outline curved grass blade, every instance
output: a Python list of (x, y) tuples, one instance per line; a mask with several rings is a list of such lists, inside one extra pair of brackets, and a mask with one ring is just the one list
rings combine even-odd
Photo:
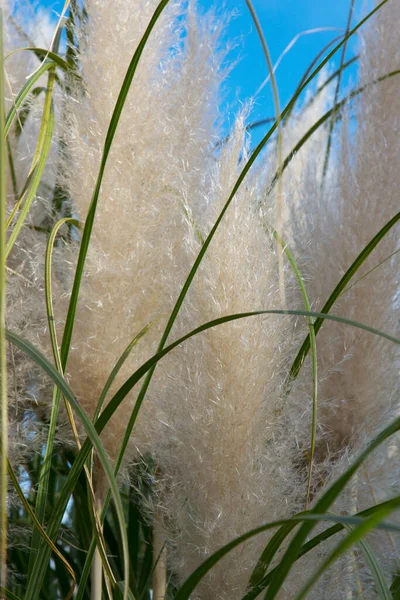
[[(340, 70), (340, 68), (334, 72), (316, 89), (315, 94), (311, 97), (309, 101), (304, 104), (304, 110), (311, 106), (317, 97), (334, 79), (338, 77)], [(359, 60), (359, 55), (356, 55), (344, 63), (342, 71), (346, 70), (346, 69)]]
[[(153, 324), (153, 322), (143, 328), (133, 339), (126, 348), (114, 367), (108, 378), (100, 396), (96, 409), (93, 421), (94, 422), (98, 419), (107, 394), (118, 373), (134, 347), (147, 332)], [(76, 600), (80, 600), (83, 596), (87, 580), (90, 574), (92, 561), (94, 555), (96, 539), (94, 535), (88, 551), (87, 556), (82, 573), (80, 583)], [(108, 508), (109, 500), (105, 502), (104, 507), (99, 518), (100, 523), (103, 523)]]
[(394, 256), (400, 252), (400, 248), (399, 248), (393, 252), (388, 256), (383, 259), (371, 269), (366, 272), (363, 276), (358, 279), (353, 283), (347, 287), (345, 289), (340, 295), (341, 296), (347, 293), (355, 286), (361, 281), (363, 280), (382, 265), (389, 260)]
[[(381, 600), (393, 600), (391, 593), (384, 574), (368, 542), (361, 538), (358, 542), (361, 551), (373, 577), (378, 595)], [(353, 526), (345, 523), (344, 527), (350, 532), (354, 530)]]
[(5, 332), (6, 312), (6, 232), (5, 228), (6, 214), (6, 194), (5, 179), (6, 173), (5, 169), (6, 161), (5, 126), (4, 101), (4, 71), (3, 48), (3, 11), (0, 7), (0, 380), (0, 432), (1, 436), (0, 445), (0, 565), (0, 586), (5, 588), (7, 581), (7, 489), (8, 484), (7, 469), (8, 445), (8, 411), (7, 376), (6, 336)]
[[(124, 512), (121, 498), (116, 480), (113, 473), (113, 469), (94, 426), (74, 396), (69, 386), (65, 380), (44, 356), (29, 342), (23, 339), (15, 333), (7, 332), (7, 339), (12, 343), (18, 347), (30, 358), (50, 377), (60, 390), (61, 394), (68, 400), (81, 420), (90, 440), (97, 452), (101, 463), (106, 473), (115, 503), (120, 525), (122, 542), (124, 549), (124, 556), (128, 556), (128, 543), (126, 535)], [(40, 592), (35, 585), (37, 578), (43, 574), (39, 573), (35, 563), (30, 580), (27, 587), (25, 600), (30, 600)], [(129, 565), (128, 561), (124, 561), (124, 569), (127, 586), (128, 585)], [(48, 537), (52, 537), (48, 531)]]
[[(400, 506), (400, 496), (388, 502), (386, 506), (381, 508), (374, 514), (364, 520), (364, 522), (353, 528), (349, 534), (341, 541), (317, 571), (315, 575), (309, 580), (297, 596), (295, 600), (302, 600), (308, 593), (318, 579), (326, 569), (330, 566), (345, 552), (349, 549), (364, 536), (373, 529), (387, 516), (391, 514), (394, 510)], [(381, 591), (385, 595), (379, 596), (387, 600), (393, 600), (388, 589), (386, 594), (384, 587)], [(266, 597), (268, 597), (268, 590)]]
[[(379, 434), (372, 441), (353, 463), (328, 489), (316, 503), (312, 513), (324, 513), (328, 510), (361, 465), (372, 452), (400, 428), (400, 419), (399, 417)], [(267, 590), (265, 600), (273, 600), (277, 595), (292, 566), (297, 559), (301, 550), (303, 544), (313, 528), (313, 523), (304, 523), (294, 537), (279, 564)], [(389, 501), (385, 507), (381, 507), (382, 514), (387, 515), (387, 510), (391, 512), (392, 501)], [(370, 517), (368, 517), (367, 522), (371, 519), (371, 523), (379, 523), (379, 518), (377, 521), (376, 512)]]
[[(31, 105), (32, 104), (28, 103), (23, 106), (19, 112), (18, 116), (18, 120), (16, 121), (15, 132), (15, 136), (18, 137), (21, 135), (24, 126), (29, 116), (31, 109)], [(32, 98), (37, 98), (42, 93), (46, 93), (46, 87), (39, 86), (34, 88), (31, 92)]]
[[(363, 86), (353, 91), (346, 97), (331, 109), (321, 116), (303, 136), (292, 149), (283, 162), (282, 168), (282, 172), (286, 169), (288, 165), (301, 148), (312, 135), (316, 131), (334, 114), (339, 114), (341, 109), (351, 100), (365, 91), (370, 87), (383, 81), (389, 78), (400, 74), (400, 70), (395, 70), (380, 77), (366, 85)], [(269, 188), (269, 193), (279, 180), (280, 173), (278, 170), (272, 178)]]
[[(39, 483), (37, 489), (35, 507), (35, 513), (40, 523), (44, 523), (50, 473), (52, 461), (54, 442), (56, 431), (60, 400), (60, 394), (57, 386), (54, 386), (49, 425), (48, 431), (40, 473)], [(58, 229), (57, 226), (51, 233), (47, 246), (45, 264), (45, 278), (46, 300), (47, 316), (54, 360), (57, 369), (62, 376), (63, 372), (59, 365), (58, 356), (58, 347), (54, 321), (51, 288), (51, 252)], [(31, 576), (40, 542), (40, 537), (37, 530), (33, 530), (29, 555), (28, 580)]]
[[(51, 263), (55, 240), (60, 228), (65, 224), (72, 224), (79, 229), (81, 223), (75, 219), (68, 217), (58, 221), (53, 228), (47, 244), (45, 262), (45, 286), (48, 323), (54, 360), (57, 369), (60, 374), (64, 375), (62, 367), (55, 325), (52, 297), (52, 286)], [(60, 392), (57, 386), (54, 386), (53, 398), (49, 429), (37, 495), (36, 512), (43, 521), (47, 499), (47, 491), (52, 459), (60, 399)], [(91, 475), (89, 468), (85, 466), (85, 471), (89, 492), (89, 511), (93, 526), (92, 530), (94, 534), (99, 553), (108, 582), (115, 586), (116, 581), (111, 569), (106, 553), (106, 548), (96, 504), (96, 500)], [(65, 406), (78, 451), (81, 449), (78, 431), (71, 408), (67, 400), (65, 400)], [(30, 554), (31, 560), (29, 574), (30, 574), (41, 537), (33, 535)]]
[[(279, 94), (277, 83), (273, 66), (265, 36), (251, 0), (246, 0), (246, 4), (248, 8), (256, 28), (267, 64), (272, 89), (276, 123), (277, 133), (277, 159), (278, 185), (276, 208), (278, 226), (278, 230), (282, 229), (283, 196), (282, 179), (283, 143), (283, 131), (281, 119), (281, 114)], [(279, 286), (282, 306), (286, 308), (286, 299), (284, 277), (284, 270), (283, 257), (279, 242), (277, 241), (278, 270), (279, 272)]]
[(391, 591), (393, 600), (399, 600), (400, 598), (400, 575), (396, 575), (392, 584), (390, 590)]
[(8, 459), (7, 460), (8, 473), (12, 483), (25, 510), (41, 537), (49, 546), (62, 562), (72, 578), (73, 582), (67, 595), (65, 600), (69, 600), (72, 596), (76, 585), (76, 578), (74, 570), (46, 533), (42, 527), (41, 524), (26, 498), (20, 486), (17, 478)]
[(153, 325), (154, 321), (146, 325), (132, 340), (128, 345), (118, 360), (111, 372), (105, 384), (99, 399), (93, 419), (94, 423), (98, 419), (108, 392), (123, 365), (129, 356), (132, 350), (140, 340), (148, 331)]
[[(310, 64), (304, 73), (296, 89), (295, 94), (302, 88), (304, 83), (307, 79), (320, 59), (329, 49), (333, 45), (340, 40), (346, 35), (341, 34), (329, 42), (319, 51)], [(316, 92), (310, 100), (310, 104), (313, 100), (319, 94), (322, 89), (328, 83), (324, 82), (320, 88)], [(287, 121), (294, 107), (294, 105), (288, 113), (285, 118), (285, 122)], [(334, 72), (331, 76), (333, 80), (338, 74), (338, 72)]]
[(23, 51), (34, 52), (38, 57), (42, 58), (44, 57), (48, 60), (50, 60), (54, 63), (64, 71), (70, 70), (70, 65), (60, 56), (55, 52), (41, 48), (32, 46), (26, 47), (18, 48), (10, 52), (5, 56), (5, 60), (6, 60), (16, 53)]
[(5, 124), (5, 135), (7, 136), (9, 132), (17, 113), (19, 109), (27, 99), (28, 96), (32, 89), (35, 84), (45, 72), (54, 66), (54, 62), (47, 59), (39, 68), (26, 82), (23, 87), (20, 91), (11, 108), (7, 116)]
[[(386, 339), (396, 344), (400, 344), (400, 339), (360, 323), (341, 317), (334, 315), (302, 310), (260, 310), (221, 317), (206, 323), (193, 330), (165, 348), (149, 359), (130, 377), (126, 381), (120, 388), (104, 409), (97, 422), (96, 425), (101, 431), (117, 408), (134, 386), (158, 361), (172, 350), (188, 339), (200, 333), (219, 325), (233, 321), (254, 316), (271, 315), (290, 315), (328, 319), (340, 323), (346, 324), (374, 334)], [(133, 413), (137, 416), (140, 406), (139, 396), (138, 398)]]
[(18, 187), (16, 173), (14, 163), (12, 148), (8, 137), (6, 140), (6, 142), (8, 158), (9, 169), (14, 197), (17, 198), (18, 196)]
[(293, 523), (288, 523), (280, 527), (276, 533), (272, 537), (260, 557), (250, 577), (248, 587), (252, 592), (256, 586), (258, 586), (263, 579), (274, 557), (284, 541), (297, 525), (297, 522)]
[[(316, 336), (312, 317), (308, 317), (310, 343), (312, 355), (312, 371), (313, 385), (312, 408), (311, 438), (310, 447), (310, 462), (307, 487), (305, 506), (306, 511), (310, 500), (312, 480), (312, 472), (314, 459), (316, 440), (317, 420), (318, 398), (318, 382), (317, 355)], [(311, 306), (305, 286), (304, 281), (297, 264), (290, 250), (278, 233), (279, 232), (273, 231), (273, 235), (283, 250), (295, 274), (302, 296), (304, 306), (306, 311), (311, 311)]]
[[(298, 559), (314, 549), (320, 544), (338, 533), (344, 529), (344, 524), (338, 522), (337, 524), (325, 530), (307, 542), (303, 545), (299, 554)], [(265, 589), (268, 586), (278, 567), (274, 567), (252, 590), (248, 591), (242, 600), (255, 600)], [(355, 517), (366, 517), (373, 514), (382, 507), (386, 506), (391, 501), (387, 501), (368, 508), (356, 514)], [(378, 527), (382, 529), (394, 530), (392, 526), (387, 527), (387, 526), (381, 523)]]
[[(363, 249), (343, 276), (322, 308), (322, 313), (328, 313), (337, 299), (344, 290), (354, 275), (379, 243), (391, 229), (400, 219), (400, 211), (389, 221), (382, 228)], [(310, 339), (308, 335), (302, 345), (293, 363), (286, 384), (290, 385), (291, 381), (296, 378), (309, 351), (310, 347)], [(323, 318), (317, 318), (314, 324), (315, 334), (317, 334), (323, 323)]]
[[(346, 523), (353, 525), (360, 526), (364, 525), (365, 519), (361, 519), (356, 517), (337, 516), (329, 514), (314, 514), (310, 512), (297, 515), (291, 518), (268, 523), (243, 534), (217, 551), (207, 559), (191, 574), (178, 591), (173, 600), (189, 600), (190, 596), (198, 584), (217, 562), (232, 550), (249, 539), (269, 530), (279, 527), (284, 527), (290, 524), (295, 526), (304, 523), (308, 523), (315, 524), (322, 521), (333, 521), (341, 524)], [(377, 523), (377, 527), (382, 526), (381, 520)], [(393, 529), (398, 530), (395, 526), (389, 526)], [(385, 523), (384, 527), (388, 527)]]
[[(304, 106), (304, 110), (311, 106), (317, 97), (334, 79), (338, 77), (340, 71), (339, 69), (334, 72), (318, 87), (313, 95)], [(251, 131), (257, 128), (276, 121), (273, 117), (261, 119), (250, 123), (246, 127), (246, 131)], [(344, 64), (342, 70), (346, 69), (359, 60), (359, 55), (355, 55)], [(227, 135), (214, 145), (214, 150), (222, 146), (230, 139), (230, 135)], [(335, 42), (343, 36), (338, 36), (319, 53), (318, 60), (324, 52)], [(292, 111), (289, 111), (283, 120), (286, 123)], [(301, 80), (305, 80), (309, 72), (308, 70), (306, 75)], [(312, 67), (318, 61), (316, 60), (312, 62)]]
[(5, 598), (9, 600), (22, 600), (12, 592), (4, 587), (2, 586), (0, 586), (0, 591), (2, 595), (4, 595)]
[[(337, 106), (338, 104), (343, 71), (344, 67), (348, 38), (347, 38), (342, 48), (341, 54), (340, 63), (335, 92), (333, 106)], [(333, 132), (336, 120), (336, 110), (332, 115), (329, 125), (328, 139), (327, 144), (323, 167), (323, 178), (325, 177), (328, 167), (331, 148)], [(350, 30), (354, 7), (354, 1), (356, 0), (351, 0), (347, 23), (346, 28), (346, 36)]]
[[(42, 178), (51, 146), (52, 137), (54, 126), (54, 110), (52, 100), (52, 94), (54, 82), (54, 68), (49, 72), (49, 78), (40, 132), (37, 146), (30, 174), (32, 177), (32, 181), (24, 203), (16, 222), (9, 237), (6, 248), (6, 257), (8, 256), (22, 228), (27, 216)], [(22, 203), (23, 194), (20, 200)]]

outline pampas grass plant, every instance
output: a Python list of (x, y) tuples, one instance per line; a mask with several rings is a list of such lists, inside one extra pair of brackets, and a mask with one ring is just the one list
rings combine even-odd
[[(55, 31), (39, 37), (32, 5), (21, 2), (2, 5), (0, 25), (0, 266), (1, 478), (0, 597), (23, 600), (53, 599), (224, 600), (327, 598), (399, 599), (399, 346), (398, 189), (400, 59), (396, 27), (400, 14), (396, 0), (383, 0), (355, 25), (351, 1), (347, 32), (317, 56), (283, 110), (266, 41), (251, 1), (246, 2), (262, 41), (274, 93), (276, 114), (257, 146), (250, 136), (252, 104), (242, 107), (228, 136), (224, 136), (223, 98), (232, 63), (224, 29), (230, 17), (213, 9), (205, 12), (193, 1), (67, 0)], [(359, 59), (359, 81), (343, 92), (343, 72)], [(347, 61), (347, 42), (359, 33), (361, 56)]]

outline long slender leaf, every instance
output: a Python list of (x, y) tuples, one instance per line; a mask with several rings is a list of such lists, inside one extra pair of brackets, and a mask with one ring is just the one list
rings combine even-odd
[(54, 126), (54, 112), (52, 96), (54, 81), (54, 70), (50, 69), (49, 79), (44, 108), (41, 127), (35, 156), (33, 160), (34, 165), (37, 160), (37, 165), (32, 171), (32, 180), (25, 201), (7, 242), (6, 252), (6, 256), (8, 256), (22, 228), (34, 199), (42, 178), (49, 154)]
[[(333, 106), (337, 106), (339, 99), (340, 90), (345, 60), (347, 45), (348, 37), (342, 48), (340, 63), (335, 92), (333, 103)], [(328, 167), (331, 148), (333, 132), (336, 120), (335, 117), (337, 112), (334, 112), (330, 121), (329, 126), (328, 138), (325, 157), (324, 156), (323, 173), (323, 177), (325, 177)], [(350, 30), (354, 7), (354, 0), (350, 0), (350, 6), (346, 28), (346, 36)]]
[[(344, 524), (339, 523), (325, 530), (304, 544), (302, 547), (298, 557), (299, 558), (310, 552), (319, 545), (344, 529)], [(260, 594), (268, 586), (278, 567), (274, 567), (252, 590), (248, 591), (242, 600), (255, 600)], [(364, 510), (354, 515), (357, 517), (366, 517), (373, 514), (382, 507), (386, 506), (391, 501), (389, 500)], [(378, 526), (381, 528), (382, 524)]]
[(61, 57), (55, 52), (41, 48), (33, 46), (29, 47), (24, 47), (18, 48), (5, 55), (6, 60), (13, 55), (17, 53), (22, 51), (33, 52), (40, 58), (46, 57), (46, 59), (50, 60), (56, 65), (61, 68), (65, 72), (70, 70), (70, 65)]
[[(311, 494), (312, 478), (313, 462), (314, 458), (316, 441), (317, 419), (318, 388), (317, 355), (316, 336), (313, 321), (311, 317), (308, 318), (309, 330), (309, 336), (311, 341), (312, 361), (313, 394), (312, 403), (312, 417), (311, 430), (310, 453), (310, 462), (305, 507), (306, 511), (308, 506)], [(290, 250), (281, 237), (278, 232), (274, 231), (274, 236), (282, 248), (295, 274), (301, 293), (305, 310), (311, 311), (311, 305), (307, 293), (303, 278), (296, 262)]]
[[(378, 562), (372, 549), (366, 540), (360, 538), (358, 544), (364, 557), (365, 561), (369, 568), (372, 576), (373, 577), (378, 595), (381, 600), (392, 600), (392, 596), (384, 574)], [(354, 529), (353, 525), (345, 524), (344, 526), (348, 531), (352, 532)]]
[(39, 69), (33, 74), (30, 77), (26, 82), (16, 98), (7, 116), (5, 124), (5, 135), (8, 136), (10, 129), (19, 109), (24, 103), (27, 99), (32, 89), (37, 82), (44, 73), (48, 70), (54, 66), (54, 61), (48, 60), (43, 62)]
[[(243, 534), (221, 548), (204, 561), (188, 578), (180, 588), (174, 599), (175, 600), (189, 600), (190, 596), (204, 576), (211, 570), (216, 563), (235, 548), (249, 539), (267, 531), (279, 527), (284, 527), (292, 524), (297, 525), (303, 523), (312, 525), (322, 521), (333, 521), (341, 524), (346, 523), (360, 527), (364, 525), (366, 520), (355, 517), (337, 516), (329, 514), (319, 514), (310, 512), (297, 515), (290, 519), (286, 519), (268, 523)], [(377, 520), (376, 527), (382, 526), (382, 519)]]
[[(53, 381), (57, 385), (61, 392), (75, 410), (87, 432), (90, 439), (98, 454), (101, 463), (107, 476), (114, 499), (121, 529), (121, 536), (124, 549), (128, 555), (128, 543), (126, 535), (124, 512), (121, 498), (116, 480), (114, 476), (112, 467), (98, 435), (91, 421), (74, 396), (70, 388), (65, 380), (44, 356), (31, 344), (27, 341), (14, 334), (7, 332), (7, 339), (18, 347), (37, 364), (42, 368), (42, 369)], [(35, 564), (31, 577), (31, 581), (38, 577), (38, 570)], [(124, 561), (125, 579), (128, 586), (128, 571), (127, 566)], [(28, 593), (28, 588), (25, 600), (31, 597)]]
[[(392, 228), (400, 219), (400, 211), (389, 221), (385, 224), (365, 247), (356, 258), (338, 283), (323, 307), (321, 312), (328, 313), (337, 299), (346, 287), (354, 275), (379, 243)], [(309, 351), (310, 347), (310, 339), (308, 335), (302, 345), (294, 361), (289, 374), (287, 385), (296, 378)], [(317, 318), (314, 324), (315, 333), (317, 334), (323, 323), (323, 318)]]
[[(355, 473), (359, 467), (374, 450), (399, 429), (400, 425), (400, 418), (398, 418), (381, 432), (368, 446), (353, 463), (328, 489), (317, 502), (312, 512), (317, 513), (325, 513), (330, 507)], [(273, 600), (277, 595), (292, 566), (296, 560), (303, 544), (313, 527), (312, 523), (304, 523), (300, 528), (298, 532), (293, 539), (284, 555), (268, 588), (265, 598), (267, 600)], [(371, 522), (376, 523), (376, 515), (370, 516)], [(386, 508), (389, 510), (390, 503)], [(381, 508), (384, 513), (385, 508)]]
[(19, 484), (17, 476), (15, 474), (9, 461), (7, 461), (8, 474), (21, 502), (21, 503), (28, 515), (41, 537), (58, 557), (71, 576), (73, 581), (72, 585), (70, 586), (65, 600), (68, 600), (72, 597), (74, 589), (76, 585), (76, 578), (74, 570), (58, 549), (53, 542), (47, 535), (45, 531), (42, 527), (35, 513), (32, 509), (23, 492)]
[[(321, 575), (326, 570), (344, 553), (369, 532), (374, 528), (378, 526), (381, 521), (397, 508), (400, 506), (400, 496), (386, 503), (388, 504), (366, 519), (360, 524), (354, 527), (350, 524), (352, 529), (348, 535), (341, 541), (313, 576), (305, 585), (297, 596), (295, 600), (301, 600), (305, 597)], [(382, 598), (391, 600), (391, 595), (389, 590), (385, 591), (385, 588), (381, 588), (381, 592), (385, 595), (379, 595)], [(269, 589), (266, 595), (266, 599), (269, 595)]]

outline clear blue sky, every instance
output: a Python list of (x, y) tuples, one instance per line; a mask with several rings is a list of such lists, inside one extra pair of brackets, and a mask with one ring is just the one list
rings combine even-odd
[[(261, 23), (268, 45), (274, 63), (291, 40), (302, 31), (318, 28), (336, 28), (345, 29), (351, 0), (253, 0), (253, 4)], [(234, 53), (240, 60), (232, 73), (229, 81), (228, 104), (235, 111), (239, 104), (255, 92), (268, 73), (260, 43), (254, 26), (244, 0), (223, 0), (227, 11), (234, 11), (238, 15), (231, 21), (226, 35), (238, 44)], [(276, 73), (282, 106), (288, 101), (304, 71), (315, 56), (330, 40), (339, 35), (341, 31), (326, 31), (301, 37), (283, 60)], [(257, 101), (254, 118), (261, 118), (273, 115), (273, 106), (270, 86), (266, 86)], [(356, 0), (353, 16), (353, 24), (359, 21), (364, 14), (362, 7), (366, 4), (361, 0)], [(41, 0), (41, 4), (55, 11), (60, 10), (64, 0)], [(221, 6), (220, 0), (198, 0), (199, 5), (208, 8), (214, 5)], [(349, 44), (348, 57), (355, 51), (356, 42)]]

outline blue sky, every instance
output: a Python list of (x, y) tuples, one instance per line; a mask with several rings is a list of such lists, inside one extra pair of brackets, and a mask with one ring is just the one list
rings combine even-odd
[[(282, 106), (288, 101), (303, 73), (317, 53), (331, 40), (345, 30), (350, 4), (350, 0), (267, 0), (253, 0), (253, 4), (261, 23), (274, 64), (286, 47), (298, 33), (308, 30), (319, 28), (336, 28), (342, 31), (324, 31), (302, 36), (283, 59), (276, 73)], [(234, 10), (236, 17), (231, 21), (226, 34), (229, 38), (236, 41), (236, 48), (233, 55), (240, 58), (228, 81), (227, 104), (233, 113), (242, 102), (254, 94), (268, 73), (260, 43), (254, 26), (244, 0), (225, 0), (224, 5), (229, 12)], [(258, 97), (253, 118), (271, 117), (274, 113), (270, 86), (266, 86)], [(41, 4), (56, 12), (60, 10), (64, 0), (41, 0)], [(360, 0), (356, 0), (353, 18), (353, 24), (359, 21), (363, 14), (362, 7), (366, 4)], [(219, 0), (198, 0), (199, 5), (205, 8), (222, 5)], [(348, 57), (355, 51), (356, 42), (349, 44)], [(353, 70), (349, 75), (355, 75)]]

